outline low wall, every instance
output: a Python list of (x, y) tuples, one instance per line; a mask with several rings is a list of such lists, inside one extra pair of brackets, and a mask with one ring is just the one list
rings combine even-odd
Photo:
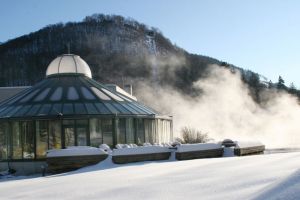
[(242, 148), (240, 147), (236, 147), (234, 150), (234, 154), (238, 156), (248, 155), (255, 154), (260, 154), (264, 152), (265, 148), (265, 146), (263, 145), (259, 146), (247, 147)]
[[(16, 171), (15, 175), (19, 176), (20, 175), (27, 175), (38, 174), (42, 174), (43, 168), (42, 170), (42, 166), (46, 166), (46, 162), (44, 161), (18, 161), (20, 162), (12, 161), (14, 162), (9, 162), (9, 164), (10, 168), (16, 170)], [(0, 162), (0, 171), (4, 171), (8, 169), (8, 165), (7, 162)]]
[(106, 159), (109, 156), (106, 154), (99, 154), (101, 155), (75, 156), (69, 156), (53, 157), (49, 157), (46, 161), (48, 165), (47, 172), (54, 173), (58, 173), (70, 171), (78, 169), (82, 167), (91, 166), (89, 165), (94, 165)]
[(207, 158), (222, 157), (223, 155), (223, 148), (219, 148), (217, 149), (202, 150), (196, 151), (178, 152), (176, 152), (176, 159), (179, 160), (186, 160), (202, 158)]
[(112, 156), (112, 161), (116, 164), (122, 164), (136, 162), (148, 161), (163, 160), (167, 160), (171, 156), (171, 152), (161, 152), (163, 153), (159, 153), (143, 154), (125, 155), (120, 155)]

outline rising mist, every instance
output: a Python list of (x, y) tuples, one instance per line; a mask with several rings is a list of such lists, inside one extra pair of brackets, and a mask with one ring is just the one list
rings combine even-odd
[(262, 93), (265, 99), (268, 99), (264, 105), (258, 105), (252, 98), (248, 87), (241, 81), (241, 76), (238, 72), (233, 73), (228, 69), (217, 66), (210, 66), (206, 78), (194, 82), (194, 88), (198, 89), (203, 92), (196, 97), (191, 97), (183, 94), (174, 88), (166, 86), (162, 87), (155, 87), (150, 83), (142, 83), (137, 90), (137, 96), (147, 104), (160, 111), (173, 116), (174, 124), (174, 133), (175, 137), (179, 137), (181, 128), (185, 126), (190, 126), (208, 134), (217, 141), (227, 138), (235, 140), (258, 140), (264, 143), (268, 148), (273, 147), (299, 147), (300, 135), (300, 107), (296, 98), (288, 94), (275, 91), (266, 91)]

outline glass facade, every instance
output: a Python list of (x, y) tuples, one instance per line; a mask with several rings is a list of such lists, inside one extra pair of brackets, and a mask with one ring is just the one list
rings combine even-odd
[(98, 118), (94, 117), (89, 119), (72, 119), (50, 120), (36, 120), (26, 121), (4, 122), (0, 122), (0, 161), (9, 159), (18, 160), (23, 159), (27, 160), (38, 159), (45, 159), (47, 150), (50, 149), (58, 149), (65, 148), (69, 146), (89, 146), (98, 147), (102, 144), (107, 144), (111, 146), (118, 144), (137, 144), (141, 145), (146, 142), (151, 143), (169, 142), (172, 138), (172, 121), (161, 119), (154, 119), (126, 117), (115, 117), (111, 118), (105, 117)]

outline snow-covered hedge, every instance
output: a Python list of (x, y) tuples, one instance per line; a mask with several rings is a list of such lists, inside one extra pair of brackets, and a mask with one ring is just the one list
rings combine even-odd
[(75, 156), (92, 155), (102, 155), (107, 154), (105, 151), (99, 148), (84, 146), (76, 146), (72, 147), (68, 147), (65, 149), (58, 149), (48, 150), (47, 153), (47, 157), (58, 157), (71, 156)]
[(128, 155), (148, 154), (159, 153), (171, 152), (172, 151), (168, 148), (170, 147), (158, 146), (140, 146), (136, 147), (126, 148), (114, 149), (112, 154), (113, 156)]
[(221, 144), (211, 143), (199, 143), (197, 144), (185, 144), (177, 145), (177, 152), (189, 152), (196, 151), (207, 150), (218, 149), (222, 148)]

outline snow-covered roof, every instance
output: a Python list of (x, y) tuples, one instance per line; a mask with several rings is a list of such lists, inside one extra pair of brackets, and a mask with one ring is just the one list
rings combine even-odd
[(52, 61), (49, 65), (46, 72), (46, 76), (48, 76), (60, 74), (71, 74), (69, 73), (76, 74), (82, 74), (90, 78), (92, 78), (91, 70), (90, 69), (88, 65), (80, 56), (72, 54), (64, 54), (60, 56), (59, 56)]

